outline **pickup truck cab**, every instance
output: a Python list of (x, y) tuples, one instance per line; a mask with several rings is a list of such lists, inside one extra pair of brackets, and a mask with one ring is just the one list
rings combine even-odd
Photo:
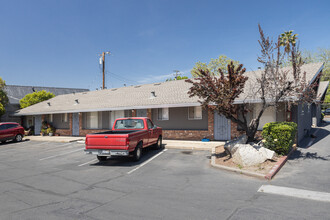
[(112, 130), (98, 133), (88, 134), (86, 135), (85, 146), (86, 144), (85, 151), (86, 154), (96, 155), (99, 161), (103, 161), (112, 156), (133, 156), (134, 160), (137, 161), (141, 158), (142, 152), (142, 148), (153, 146), (156, 148), (162, 148), (162, 129), (154, 125), (150, 119), (145, 117), (131, 117), (129, 118), (122, 118), (116, 119), (113, 125)]

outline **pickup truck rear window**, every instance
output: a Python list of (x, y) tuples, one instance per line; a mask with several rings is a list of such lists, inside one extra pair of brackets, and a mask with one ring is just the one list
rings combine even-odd
[(114, 129), (144, 129), (144, 123), (142, 119), (125, 119), (123, 120), (117, 120), (115, 125)]

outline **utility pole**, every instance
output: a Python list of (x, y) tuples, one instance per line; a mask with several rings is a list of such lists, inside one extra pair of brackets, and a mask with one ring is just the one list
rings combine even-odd
[(103, 53), (99, 56), (102, 56), (102, 61), (100, 60), (100, 64), (102, 62), (103, 68), (102, 66), (103, 77), (103, 80), (102, 89), (105, 89), (105, 54), (110, 54), (110, 52), (101, 52)]
[(180, 75), (181, 75), (179, 70), (173, 70), (175, 73), (175, 78), (177, 81), (177, 77)]

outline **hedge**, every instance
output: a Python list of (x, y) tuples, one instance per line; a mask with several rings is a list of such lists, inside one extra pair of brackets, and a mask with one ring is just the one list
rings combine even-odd
[(264, 146), (269, 149), (274, 151), (278, 154), (280, 155), (284, 155), (288, 154), (294, 143), (295, 137), (297, 130), (297, 124), (293, 122), (272, 122), (264, 125), (262, 133), (262, 136), (264, 140)]

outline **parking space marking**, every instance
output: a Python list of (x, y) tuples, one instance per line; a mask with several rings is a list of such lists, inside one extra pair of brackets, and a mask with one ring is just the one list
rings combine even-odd
[(259, 188), (258, 192), (273, 194), (281, 195), (299, 198), (319, 201), (326, 202), (330, 202), (330, 193), (324, 192), (305, 190), (293, 188), (285, 187), (270, 185), (263, 185)]
[(80, 166), (84, 166), (84, 165), (92, 163), (98, 161), (98, 159), (94, 159), (92, 160), (82, 164), (78, 165), (80, 168)]
[(79, 151), (81, 151), (86, 148), (81, 148), (76, 150), (63, 153), (51, 156), (39, 159), (40, 161), (53, 158), (64, 155), (72, 153)]
[[(32, 145), (25, 147), (8, 148), (4, 149), (5, 150), (0, 150), (0, 155), (1, 153), (5, 153), (16, 152), (14, 151), (25, 149), (23, 150), (35, 149), (33, 150), (37, 149), (43, 145), (51, 143), (49, 142), (43, 142), (43, 143)], [(53, 147), (42, 148), (43, 152), (52, 151), (52, 150), (63, 149), (61, 148), (69, 145), (71, 144), (71, 143), (67, 144), (66, 144)], [(69, 147), (67, 148), (69, 148), (73, 147), (71, 146)]]
[(153, 160), (154, 159), (162, 154), (168, 150), (169, 149), (164, 149), (164, 150), (152, 157), (143, 163), (138, 166), (132, 170), (126, 173), (129, 174), (130, 174), (142, 167)]

